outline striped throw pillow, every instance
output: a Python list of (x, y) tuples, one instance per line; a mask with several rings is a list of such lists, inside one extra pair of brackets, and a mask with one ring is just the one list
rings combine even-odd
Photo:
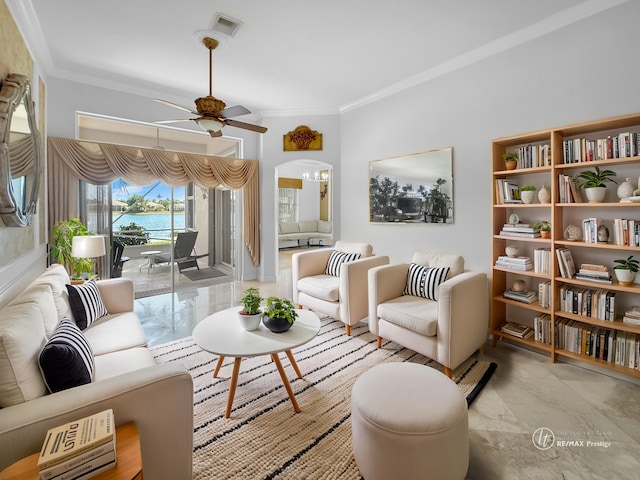
[(95, 365), (92, 349), (84, 335), (74, 322), (65, 316), (55, 329), (52, 335), (42, 349), (39, 356), (39, 364), (47, 389), (52, 393), (92, 382), (94, 377)]
[(334, 250), (331, 254), (326, 267), (325, 272), (326, 275), (339, 276), (340, 272), (340, 268), (341, 264), (354, 261), (361, 257), (361, 253), (347, 253), (336, 250)]
[(99, 290), (95, 281), (91, 280), (79, 285), (66, 285), (68, 291), (70, 304), (74, 319), (78, 327), (82, 330), (86, 329), (90, 325), (96, 320), (108, 313), (101, 297)]
[(432, 300), (438, 300), (438, 288), (440, 284), (444, 282), (450, 270), (449, 266), (440, 268), (432, 267), (427, 267), (412, 263), (411, 262), (407, 278), (407, 284), (403, 292), (404, 295), (410, 295), (422, 297)]

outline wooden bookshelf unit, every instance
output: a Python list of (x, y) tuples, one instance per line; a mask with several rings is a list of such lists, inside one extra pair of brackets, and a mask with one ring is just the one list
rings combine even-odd
[[(640, 246), (613, 243), (613, 219), (635, 220), (640, 222), (640, 202), (621, 202), (617, 194), (618, 185), (627, 179), (637, 187), (640, 174), (640, 139), (634, 150), (620, 150), (617, 156), (607, 150), (607, 145), (623, 144), (627, 133), (640, 134), (640, 113), (496, 139), (492, 143), (493, 196), (492, 201), (492, 259), (490, 331), (495, 346), (498, 340), (507, 339), (549, 355), (552, 362), (564, 357), (640, 379), (640, 367), (629, 359), (617, 358), (616, 353), (638, 354), (640, 339), (640, 326), (622, 322), (623, 315), (631, 306), (640, 305), (640, 284), (624, 286), (618, 283), (613, 272), (614, 260), (634, 255), (640, 260)], [(571, 179), (586, 170), (593, 170), (596, 166), (614, 171), (616, 184), (608, 183), (605, 199), (598, 203), (587, 203), (582, 189), (582, 202), (574, 202), (570, 187)], [(562, 276), (556, 250), (567, 248), (577, 268), (585, 263), (605, 265), (613, 278), (611, 285)], [(534, 250), (548, 248), (550, 257), (549, 274), (531, 270), (524, 271), (496, 266), (498, 258), (504, 256), (507, 245), (518, 246), (519, 256), (534, 258)], [(524, 280), (527, 289), (537, 291), (541, 283), (550, 281), (550, 308), (544, 308), (536, 302), (529, 304), (504, 298), (503, 293), (519, 279)], [(544, 316), (549, 322), (548, 343), (529, 338), (524, 339), (502, 332), (501, 327), (509, 321), (534, 327), (534, 318)], [(531, 225), (543, 219), (551, 223), (551, 234), (549, 239), (501, 235), (501, 231), (516, 215), (522, 223)], [(513, 203), (514, 188), (531, 182), (539, 190), (544, 184), (551, 192), (551, 203), (540, 203), (537, 198), (533, 204)], [(595, 219), (607, 228), (610, 234), (607, 244), (585, 241), (583, 223), (587, 219)], [(598, 318), (585, 308), (595, 305), (594, 294), (600, 299), (600, 291), (609, 291), (613, 299), (612, 318), (606, 320)], [(520, 157), (516, 169), (507, 171), (502, 155), (507, 152), (519, 152)], [(570, 225), (577, 225), (584, 234), (576, 240), (565, 239), (565, 229)], [(567, 310), (567, 294), (576, 299), (571, 312)], [(524, 152), (534, 152), (523, 160)]]

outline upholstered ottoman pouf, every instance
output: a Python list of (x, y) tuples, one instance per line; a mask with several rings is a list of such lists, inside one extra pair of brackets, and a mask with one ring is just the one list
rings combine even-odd
[(354, 384), (352, 391), (352, 433), (354, 456), (360, 472), (365, 480), (415, 479), (463, 480), (468, 470), (469, 452), (467, 403), (457, 385), (443, 374), (427, 366), (409, 363), (388, 363), (375, 366), (359, 377)]

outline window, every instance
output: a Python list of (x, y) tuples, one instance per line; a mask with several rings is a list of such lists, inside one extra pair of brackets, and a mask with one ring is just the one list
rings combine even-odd
[(288, 222), (298, 222), (298, 209), (299, 211), (298, 194), (299, 190), (294, 188), (279, 188), (279, 217), (278, 219), (279, 223)]

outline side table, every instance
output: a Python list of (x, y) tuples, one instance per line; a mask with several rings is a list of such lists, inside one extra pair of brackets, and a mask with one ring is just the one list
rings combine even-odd
[(147, 268), (148, 274), (153, 265), (153, 258), (156, 254), (160, 254), (162, 252), (158, 250), (152, 250), (150, 251), (146, 251), (140, 252), (140, 255), (144, 257), (147, 261), (147, 263), (145, 264), (140, 265), (139, 270), (140, 273), (142, 269), (142, 268), (146, 266)]
[[(93, 477), (92, 480), (141, 480), (143, 479), (139, 437), (137, 428), (134, 422), (129, 422), (116, 428), (116, 466)], [(37, 465), (39, 452), (27, 457), (19, 461), (8, 467), (0, 473), (0, 480), (39, 479), (39, 473)]]

